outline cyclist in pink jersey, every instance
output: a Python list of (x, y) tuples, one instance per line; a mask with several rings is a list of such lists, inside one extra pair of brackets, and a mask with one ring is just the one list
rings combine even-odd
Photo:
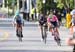
[[(53, 36), (53, 32), (51, 27), (56, 28), (57, 32), (58, 32), (58, 28), (57, 30), (58, 24), (58, 19), (56, 15), (51, 12), (47, 19), (49, 29), (51, 30)], [(60, 33), (58, 33), (58, 34), (59, 34)]]

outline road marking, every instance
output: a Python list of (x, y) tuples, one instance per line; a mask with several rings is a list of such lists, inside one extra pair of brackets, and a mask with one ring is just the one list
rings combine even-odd
[(9, 36), (9, 33), (4, 31), (1, 31), (0, 29), (0, 32), (4, 33), (3, 34), (3, 35), (0, 40), (1, 41), (7, 40)]

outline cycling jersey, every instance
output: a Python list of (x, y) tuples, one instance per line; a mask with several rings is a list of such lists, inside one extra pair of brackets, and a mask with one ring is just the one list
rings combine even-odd
[(16, 23), (21, 24), (22, 24), (22, 21), (20, 16), (18, 15), (16, 18)]
[(53, 27), (57, 27), (59, 25), (57, 24), (58, 20), (57, 18), (54, 14), (51, 19), (49, 16), (47, 19), (47, 21), (53, 25), (55, 26)]
[(50, 21), (54, 22), (54, 21), (58, 22), (58, 20), (56, 16), (54, 14), (51, 19), (49, 16), (47, 19), (48, 22), (52, 22)]
[(43, 16), (41, 16), (39, 21), (40, 25), (42, 25), (46, 23), (47, 21), (47, 19)]

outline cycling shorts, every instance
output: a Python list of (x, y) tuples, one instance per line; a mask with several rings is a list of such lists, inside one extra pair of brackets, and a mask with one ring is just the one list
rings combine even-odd
[(51, 24), (55, 27), (57, 27), (58, 26), (56, 21), (52, 22), (51, 20)]

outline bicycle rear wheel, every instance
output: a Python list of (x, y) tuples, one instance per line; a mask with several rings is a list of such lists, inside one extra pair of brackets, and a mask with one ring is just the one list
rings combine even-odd
[(46, 30), (47, 30), (45, 26), (44, 29), (44, 41), (46, 45), (47, 34)]
[(22, 34), (22, 30), (18, 29), (18, 32), (17, 32), (20, 43), (22, 40), (23, 35)]

